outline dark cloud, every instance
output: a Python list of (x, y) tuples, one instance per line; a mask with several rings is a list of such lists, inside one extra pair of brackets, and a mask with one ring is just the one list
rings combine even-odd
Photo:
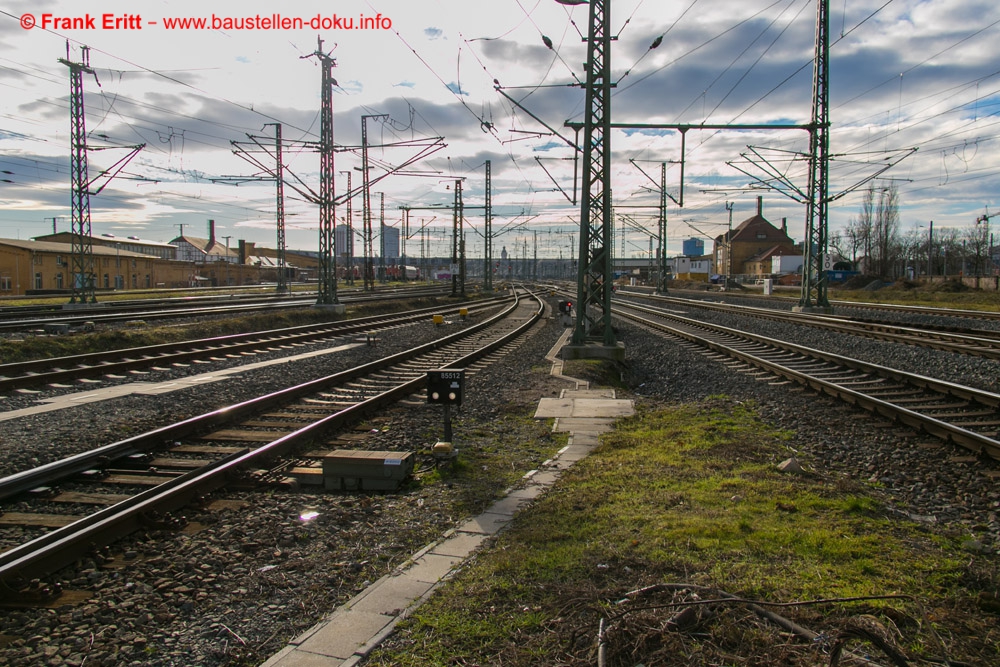
[[(540, 37), (537, 44), (524, 44), (504, 39), (495, 39), (482, 42), (480, 48), (483, 55), (493, 67), (501, 67), (507, 64), (514, 63), (523, 67), (536, 67), (545, 70), (556, 57), (542, 42)], [(530, 84), (534, 82), (517, 82), (518, 83)], [(502, 82), (509, 84), (514, 82)]]

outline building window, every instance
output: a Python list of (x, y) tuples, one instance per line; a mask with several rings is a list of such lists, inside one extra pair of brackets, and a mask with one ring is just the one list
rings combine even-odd
[(41, 290), (43, 285), (42, 273), (35, 273), (34, 278), (34, 289)]
[(768, 237), (767, 236), (766, 232), (757, 232), (756, 234), (756, 238), (759, 239), (765, 239)]
[(63, 274), (61, 273), (57, 273), (55, 283), (56, 281), (56, 288), (58, 289), (62, 289), (63, 287)]
[(105, 289), (108, 289), (110, 286), (109, 274), (105, 273), (103, 276), (103, 285)]
[(12, 291), (12, 279), (8, 276), (0, 276), (0, 291), (4, 291), (7, 292)]

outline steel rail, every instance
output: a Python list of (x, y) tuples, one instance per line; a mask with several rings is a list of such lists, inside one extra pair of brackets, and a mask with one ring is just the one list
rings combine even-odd
[[(830, 300), (830, 304), (834, 306), (872, 310), (882, 310), (915, 314), (949, 317), (964, 319), (978, 319), (995, 320), (1000, 319), (1000, 312), (994, 311), (945, 308), (933, 307), (918, 307), (901, 304), (895, 304), (851, 301), (843, 300)], [(748, 294), (736, 294), (739, 298), (756, 299), (766, 299), (774, 301), (787, 302), (794, 304), (798, 302), (798, 297), (773, 296), (769, 297), (754, 293)], [(701, 290), (697, 293), (704, 294)]]
[[(150, 320), (207, 315), (212, 315), (312, 307), (315, 303), (315, 297), (285, 295), (280, 297), (261, 297), (250, 303), (242, 299), (215, 298), (213, 303), (193, 304), (173, 301), (161, 304), (152, 299), (143, 305), (118, 308), (112, 305), (96, 309), (62, 310), (59, 315), (21, 320), (6, 318), (0, 319), (0, 330), (12, 331), (43, 327), (47, 324), (79, 324), (89, 322), (107, 322), (136, 319)], [(347, 304), (355, 304), (420, 296), (445, 295), (447, 291), (439, 289), (422, 289), (405, 292), (381, 292), (342, 297), (341, 301)], [(178, 314), (179, 309), (186, 311)]]
[(858, 322), (835, 316), (799, 313), (734, 304), (719, 303), (655, 295), (643, 296), (659, 302), (701, 308), (718, 312), (743, 314), (752, 317), (786, 322), (881, 340), (992, 359), (1000, 359), (1000, 333), (994, 338), (979, 336), (971, 336), (884, 323), (872, 323)]
[[(279, 456), (294, 448), (311, 442), (329, 430), (345, 425), (368, 413), (415, 392), (425, 385), (426, 376), (417, 377), (250, 451), (243, 451), (202, 469), (185, 474), (121, 503), (106, 508), (80, 521), (54, 530), (36, 539), (0, 554), (0, 581), (12, 588), (44, 573), (53, 571), (79, 558), (79, 547), (107, 544), (123, 534), (141, 528), (146, 517), (171, 512), (224, 485), (236, 471), (265, 459)], [(283, 395), (282, 402), (290, 396), (309, 393), (337, 378), (362, 375), (434, 350), (491, 326), (515, 311), (521, 300), (517, 299), (508, 310), (485, 322), (447, 337), (357, 368), (268, 395), (264, 400)], [(533, 314), (520, 325), (489, 344), (446, 365), (455, 368), (477, 361), (510, 342), (535, 325), (544, 311), (544, 303), (536, 296), (532, 295), (538, 305)], [(255, 399), (179, 423), (185, 435), (206, 425), (205, 418), (212, 427), (220, 423), (213, 420), (228, 411), (244, 413), (261, 409), (262, 405)], [(171, 426), (123, 441), (128, 449), (138, 449), (136, 441), (160, 441), (182, 435)], [(90, 454), (72, 458), (96, 460)], [(0, 481), (0, 489), (4, 488), (8, 478)], [(0, 498), (8, 495), (0, 490)]]
[[(984, 453), (995, 459), (1000, 459), (1000, 441), (964, 428), (837, 384), (720, 342), (707, 339), (695, 333), (614, 309), (616, 315), (668, 333), (812, 388), (936, 436), (977, 453)], [(673, 320), (701, 331), (708, 331), (828, 362), (855, 370), (888, 378), (948, 396), (976, 402), (995, 408), (1000, 407), (1000, 394), (993, 393), (850, 358), (717, 325), (710, 325), (687, 318), (642, 307), (628, 307)]]
[(200, 431), (226, 424), (247, 415), (319, 390), (327, 386), (350, 380), (395, 364), (406, 359), (446, 345), (499, 322), (519, 305), (516, 300), (509, 308), (482, 322), (432, 342), (350, 369), (206, 413), (89, 451), (0, 479), (0, 500), (42, 486), (54, 475), (67, 475), (76, 474), (101, 465), (111, 459), (151, 450), (165, 442), (172, 441)]
[(131, 370), (166, 361), (176, 362), (200, 358), (210, 354), (251, 350), (280, 343), (285, 344), (333, 336), (341, 336), (370, 329), (374, 326), (413, 321), (430, 314), (457, 312), (462, 307), (480, 309), (499, 304), (512, 298), (508, 296), (492, 300), (473, 302), (466, 306), (431, 307), (396, 313), (329, 323), (307, 325), (138, 347), (5, 364), (0, 364), (0, 392), (83, 377)]

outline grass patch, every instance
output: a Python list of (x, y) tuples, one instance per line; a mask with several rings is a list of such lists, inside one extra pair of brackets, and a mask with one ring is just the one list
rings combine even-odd
[[(998, 619), (977, 607), (976, 596), (998, 585), (996, 562), (984, 565), (960, 550), (961, 537), (936, 535), (890, 517), (862, 488), (820, 476), (781, 474), (775, 465), (790, 455), (785, 433), (773, 431), (756, 419), (751, 407), (717, 400), (645, 413), (621, 422), (592, 455), (575, 466), (532, 509), (518, 517), (496, 542), (400, 626), (398, 631), (367, 665), (594, 665), (599, 622), (605, 619), (606, 665), (724, 665), (827, 664), (830, 643), (795, 639), (743, 605), (719, 602), (689, 606), (697, 600), (718, 599), (718, 591), (772, 603), (812, 600), (828, 601), (772, 610), (816, 632), (831, 636), (858, 625), (901, 646), (912, 657), (942, 657), (944, 650), (930, 630), (947, 637), (948, 659), (997, 665), (1000, 649), (988, 638)], [(910, 595), (921, 602), (891, 598), (837, 603), (833, 598)], [(627, 592), (657, 586), (623, 604)]]
[[(523, 415), (508, 414), (488, 423), (481, 423), (471, 420), (457, 420), (454, 426), (458, 455), (454, 461), (439, 466), (418, 476), (416, 483), (427, 486), (446, 483), (455, 495), (458, 502), (457, 509), (468, 515), (477, 514), (519, 481), (526, 471), (541, 464), (567, 443), (566, 433), (553, 433), (550, 425)], [(436, 437), (427, 437), (424, 441), (433, 442)]]
[(843, 301), (928, 307), (949, 308), (990, 311), (1000, 311), (1000, 293), (993, 288), (993, 277), (982, 278), (980, 290), (970, 288), (959, 291), (948, 289), (950, 283), (926, 285), (919, 284), (909, 289), (905, 288), (902, 284), (872, 291), (862, 290), (830, 289), (829, 298)]

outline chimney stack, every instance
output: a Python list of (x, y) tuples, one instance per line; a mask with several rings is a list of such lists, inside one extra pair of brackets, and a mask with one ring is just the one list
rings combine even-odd
[(763, 206), (763, 197), (758, 195), (757, 200), (757, 214), (758, 216), (762, 216)]
[(783, 217), (782, 219), (781, 228), (782, 233), (786, 235), (787, 237), (787, 217)]
[(214, 219), (208, 219), (209, 242), (209, 246), (216, 244), (215, 227), (215, 223)]

